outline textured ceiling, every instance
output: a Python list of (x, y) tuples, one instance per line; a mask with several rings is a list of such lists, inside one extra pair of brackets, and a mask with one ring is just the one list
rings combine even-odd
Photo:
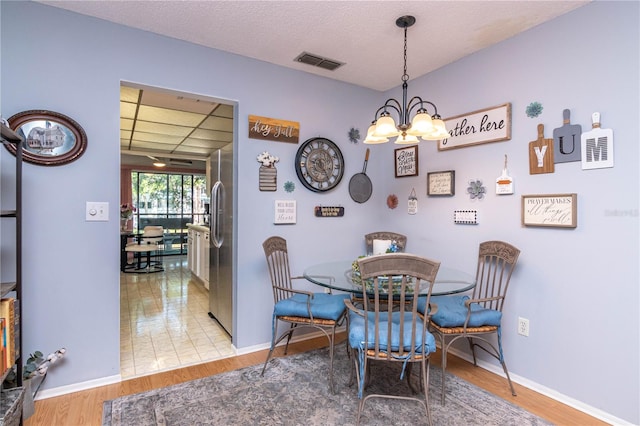
[[(587, 1), (374, 1), (174, 1), (130, 1), (38, 1), (41, 3), (233, 53), (382, 91), (401, 85), (403, 49), (403, 30), (395, 25), (396, 18), (405, 15), (415, 15), (417, 23), (408, 30), (408, 73), (413, 79), (588, 3)], [(304, 51), (344, 63), (342, 67), (331, 71), (296, 62), (295, 58)]]
[[(186, 41), (380, 91), (388, 90), (401, 84), (403, 54), (403, 30), (395, 25), (396, 18), (405, 15), (414, 15), (417, 23), (408, 29), (408, 73), (411, 80), (586, 4), (591, 0), (569, 1), (390, 1), (280, 1), (130, 0), (126, 1), (38, 1), (44, 4)], [(133, 108), (135, 94), (124, 89), (121, 146), (123, 151), (141, 154), (151, 150), (159, 156), (190, 158), (204, 157), (220, 142), (230, 137), (228, 121), (221, 129), (213, 116), (219, 115), (228, 119), (228, 111), (216, 110), (217, 104), (193, 112), (186, 106), (194, 100), (178, 102), (170, 96), (143, 92), (138, 118), (131, 118), (129, 108)], [(303, 51), (344, 64), (333, 71), (298, 62), (294, 59)], [(132, 164), (148, 158), (140, 155), (131, 157), (123, 155), (123, 164)]]

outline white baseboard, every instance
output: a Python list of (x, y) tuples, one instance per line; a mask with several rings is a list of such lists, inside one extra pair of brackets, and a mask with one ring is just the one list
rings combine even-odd
[[(633, 424), (575, 399), (535, 382), (510, 372), (510, 377), (513, 382), (532, 390), (589, 415), (612, 425), (625, 426), (633, 426)], [(506, 380), (506, 376), (500, 364), (495, 364), (479, 359), (477, 361), (478, 367), (482, 368), (502, 377)], [(451, 347), (448, 352), (473, 364), (473, 358), (471, 354)]]
[(36, 400), (45, 399), (85, 390), (93, 388), (122, 382), (122, 378), (120, 374), (116, 375), (110, 376), (83, 382), (47, 389), (39, 390), (36, 396)]

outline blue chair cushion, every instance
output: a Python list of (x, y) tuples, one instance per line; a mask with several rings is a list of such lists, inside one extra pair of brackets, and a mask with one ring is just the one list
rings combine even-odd
[[(400, 342), (399, 335), (400, 323), (402, 320), (400, 312), (396, 312), (392, 313), (391, 322), (388, 318), (388, 312), (380, 313), (379, 334), (380, 332), (380, 348), (383, 350), (388, 350), (387, 332), (390, 323), (392, 332), (391, 351), (398, 351)], [(365, 318), (359, 315), (354, 312), (350, 312), (349, 325), (349, 343), (352, 348), (364, 349), (365, 331)], [(420, 348), (422, 344), (423, 336), (425, 336), (425, 350), (427, 354), (436, 351), (435, 339), (431, 333), (423, 329), (423, 323), (419, 320), (416, 325), (416, 348)], [(404, 350), (410, 351), (412, 318), (410, 313), (404, 313), (404, 320), (403, 343), (405, 343)], [(375, 312), (368, 312), (366, 321), (368, 321), (368, 350), (375, 347)]]
[[(467, 308), (464, 303), (470, 296), (454, 295), (449, 296), (434, 296), (430, 299), (432, 304), (436, 304), (438, 308), (436, 313), (431, 318), (432, 322), (442, 327), (456, 327), (463, 326), (467, 315)], [(500, 326), (502, 313), (495, 310), (487, 309), (476, 303), (471, 303), (471, 314), (468, 326), (472, 327), (487, 326)], [(422, 313), (424, 313), (426, 302), (426, 298), (420, 298), (418, 306), (418, 310)]]
[[(347, 307), (344, 303), (344, 299), (350, 296), (346, 294), (338, 294), (314, 293), (314, 297), (311, 300), (310, 306), (311, 312), (315, 318), (331, 320), (338, 320)], [(296, 294), (291, 297), (277, 302), (274, 308), (274, 316), (288, 316), (309, 317), (309, 312), (307, 306), (307, 296), (302, 294)]]

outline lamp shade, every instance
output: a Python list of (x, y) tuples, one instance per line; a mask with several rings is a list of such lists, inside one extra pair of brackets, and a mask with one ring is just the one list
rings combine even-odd
[(450, 137), (450, 135), (447, 131), (444, 121), (440, 119), (433, 119), (432, 122), (434, 128), (432, 132), (426, 137), (422, 136), (423, 139), (430, 140), (441, 140)]
[(395, 144), (401, 144), (399, 145), (406, 144), (415, 144), (419, 143), (419, 141), (416, 136), (411, 135), (407, 134), (408, 135), (399, 135), (395, 142)]
[(391, 116), (387, 115), (380, 117), (377, 121), (376, 128), (373, 136), (379, 137), (383, 137), (388, 138), (397, 136), (399, 133), (394, 120)]
[(433, 132), (434, 128), (431, 117), (429, 115), (426, 111), (422, 112), (418, 112), (412, 121), (410, 129), (406, 131), (408, 135), (419, 136), (427, 135)]
[(365, 144), (380, 144), (388, 142), (388, 138), (384, 137), (377, 136), (373, 136), (376, 128), (376, 124), (374, 123), (368, 128), (367, 135), (364, 141), (362, 142)]

